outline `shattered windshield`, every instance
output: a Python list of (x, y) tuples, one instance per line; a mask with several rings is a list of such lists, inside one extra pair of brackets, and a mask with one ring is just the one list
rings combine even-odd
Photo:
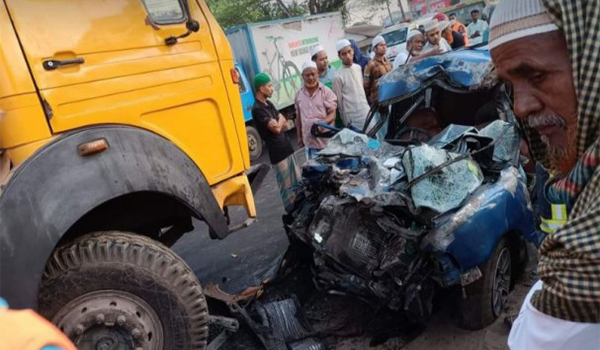
[[(470, 159), (465, 159), (444, 167), (439, 172), (435, 173), (415, 184), (411, 189), (412, 197), (416, 206), (430, 208), (440, 213), (446, 212), (459, 206), (463, 200), (483, 183), (483, 174), (478, 164)], [(408, 150), (402, 159), (402, 163), (410, 182), (414, 179), (459, 156), (459, 154), (451, 153), (425, 144)]]
[(495, 161), (512, 161), (519, 149), (520, 143), (520, 138), (516, 126), (512, 124), (499, 120), (497, 120), (490, 124), (486, 127), (479, 131), (480, 135), (489, 137), (497, 141), (494, 147), (494, 152), (493, 156)]

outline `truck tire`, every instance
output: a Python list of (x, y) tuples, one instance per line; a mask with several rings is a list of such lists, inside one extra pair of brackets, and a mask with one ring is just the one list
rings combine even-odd
[(206, 349), (208, 329), (208, 312), (205, 298), (200, 284), (193, 272), (182, 259), (160, 243), (146, 237), (133, 234), (113, 231), (93, 233), (64, 244), (55, 250), (46, 266), (39, 295), (39, 312), (61, 329), (75, 344), (80, 350), (95, 349)]
[(251, 126), (247, 126), (247, 134), (250, 157), (250, 160), (254, 161), (261, 157), (263, 146), (263, 142), (258, 132), (255, 128)]
[(482, 329), (493, 323), (500, 315), (506, 306), (512, 280), (512, 276), (513, 260), (511, 256), (511, 251), (506, 239), (504, 237), (496, 246), (490, 259), (484, 263), (479, 267), (482, 273), (482, 277), (473, 283), (464, 287), (466, 294), (466, 300), (461, 295), (459, 305), (459, 324), (462, 328), (470, 330), (477, 330)]

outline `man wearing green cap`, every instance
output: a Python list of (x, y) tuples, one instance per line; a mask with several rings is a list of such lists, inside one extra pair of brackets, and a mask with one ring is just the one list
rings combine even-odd
[(268, 99), (272, 96), (274, 91), (270, 76), (264, 73), (259, 73), (254, 79), (255, 97), (256, 101), (252, 109), (252, 115), (254, 123), (261, 137), (266, 143), (270, 158), (271, 163), (276, 173), (276, 177), (286, 212), (289, 212), (292, 208), (295, 197), (295, 193), (294, 188), (300, 178), (301, 174), (300, 169), (296, 160), (292, 144), (285, 132), (287, 130), (285, 118)]

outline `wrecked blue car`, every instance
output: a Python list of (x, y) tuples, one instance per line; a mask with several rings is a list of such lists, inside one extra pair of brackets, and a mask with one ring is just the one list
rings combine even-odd
[(293, 211), (283, 218), (293, 247), (309, 252), (315, 284), (321, 290), (352, 295), (371, 303), (376, 307), (384, 306), (404, 312), (417, 323), (427, 322), (431, 314), (434, 294), (439, 290), (450, 289), (456, 291), (460, 325), (468, 329), (480, 329), (492, 323), (504, 309), (516, 275), (523, 269), (526, 258), (526, 243), (539, 244), (540, 236), (536, 229), (520, 148), (521, 138), (519, 126), (512, 111), (509, 88), (498, 79), (486, 50), (465, 50), (423, 60), (399, 68), (382, 77), (379, 90), (380, 101), (372, 109), (362, 133), (344, 129), (336, 133), (317, 157), (303, 165), (303, 177)]

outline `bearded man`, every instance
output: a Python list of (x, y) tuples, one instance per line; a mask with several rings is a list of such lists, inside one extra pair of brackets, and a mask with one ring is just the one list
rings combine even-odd
[(550, 172), (550, 180), (544, 184), (544, 199), (554, 206), (563, 207), (567, 219), (547, 236), (540, 246), (538, 272), (541, 280), (535, 284), (527, 296), (511, 331), (508, 343), (511, 349), (600, 349), (600, 130), (599, 126), (600, 108), (599, 74), (600, 70), (600, 1), (544, 0), (501, 0), (492, 18), (490, 34), (491, 55), (500, 77), (512, 84), (514, 98), (514, 110), (523, 127), (533, 156), (537, 162)]

